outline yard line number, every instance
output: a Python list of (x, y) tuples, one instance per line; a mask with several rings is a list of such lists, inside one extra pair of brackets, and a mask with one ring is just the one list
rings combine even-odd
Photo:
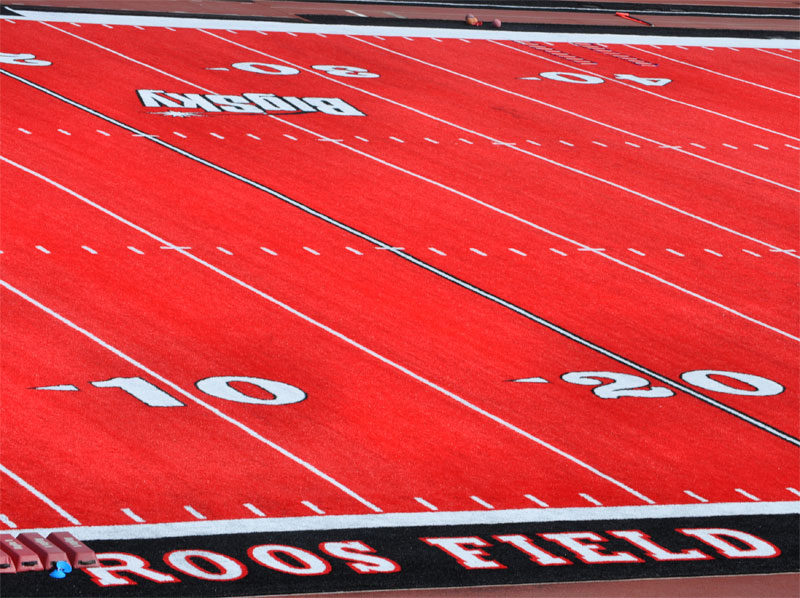
[[(239, 376), (215, 376), (198, 380), (195, 385), (202, 393), (217, 398), (244, 404), (275, 406), (293, 404), (303, 401), (307, 395), (300, 388), (284, 383), (257, 377)], [(150, 407), (176, 407), (185, 406), (182, 402), (150, 382), (140, 377), (117, 377), (106, 380), (90, 382), (92, 386), (99, 388), (118, 388)], [(272, 397), (264, 398), (245, 393), (240, 388), (251, 384)], [(236, 383), (239, 388), (231, 385)]]
[[(521, 79), (528, 80), (540, 80), (540, 78), (567, 83), (587, 85), (604, 83), (605, 79), (600, 77), (581, 73), (567, 72), (541, 72), (538, 77), (521, 77)], [(615, 74), (614, 78), (618, 80), (629, 81), (644, 86), (664, 86), (672, 82), (672, 79), (662, 78), (642, 77), (630, 74)]]

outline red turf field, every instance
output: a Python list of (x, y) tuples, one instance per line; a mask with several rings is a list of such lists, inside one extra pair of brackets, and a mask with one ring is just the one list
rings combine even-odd
[[(800, 122), (797, 49), (615, 45), (616, 56), (573, 44), (527, 45), (512, 41), (328, 35), (5, 21), (1, 38), (2, 316), (2, 528), (23, 529), (270, 517), (506, 509), (798, 501), (798, 469), (798, 254)], [(286, 111), (274, 114), (233, 112), (239, 100), (195, 105), (168, 93), (340, 98), (354, 115)], [(617, 377), (623, 390), (611, 399), (606, 385)], [(50, 65), (26, 65), (23, 52)], [(211, 385), (234, 399), (209, 396)], [(77, 390), (40, 389), (72, 384)]]

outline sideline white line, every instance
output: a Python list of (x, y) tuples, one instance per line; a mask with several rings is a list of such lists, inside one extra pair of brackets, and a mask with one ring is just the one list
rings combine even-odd
[(575, 42), (613, 44), (657, 44), (672, 46), (679, 42), (691, 46), (712, 45), (718, 47), (795, 49), (800, 48), (798, 40), (778, 39), (759, 39), (730, 37), (720, 38), (677, 38), (669, 36), (622, 34), (618, 35), (574, 33), (519, 32), (507, 29), (493, 30), (451, 28), (441, 29), (418, 27), (346, 25), (331, 25), (291, 22), (239, 20), (229, 20), (209, 18), (167, 17), (37, 11), (19, 8), (15, 10), (20, 16), (15, 20), (85, 23), (134, 26), (161, 27), (169, 26), (185, 29), (217, 29), (227, 31), (234, 25), (237, 31), (271, 32), (298, 33), (321, 33), (333, 35), (378, 35), (402, 37), (408, 36), (427, 39), (444, 38), (519, 40), (550, 42)]
[(134, 512), (129, 508), (122, 508), (121, 511), (127, 516), (134, 521), (138, 523), (145, 523), (145, 520)]
[(250, 503), (244, 503), (243, 506), (259, 517), (266, 517), (265, 513), (252, 504)]
[(0, 471), (16, 482), (67, 520), (74, 525), (78, 526), (82, 525), (79, 521), (59, 505), (52, 500), (43, 493), (2, 464), (0, 464)]
[[(137, 231), (165, 245), (172, 245), (177, 252), (310, 324), (324, 331), (421, 383), (509, 430), (527, 439), (620, 488), (647, 503), (654, 504), (651, 499), (583, 461), (492, 413), (487, 411), (405, 367), (387, 358), (339, 332), (196, 256), (181, 247), (173, 245), (159, 236), (43, 175), (0, 155), (0, 159), (46, 182)], [(62, 322), (106, 348), (194, 402), (208, 409), (324, 479), (374, 511), (381, 513), (380, 509), (345, 486), (288, 451), (265, 438), (238, 421), (192, 395), (115, 348), (0, 279), (0, 285), (4, 286)]]
[[(656, 204), (719, 229), (768, 247), (772, 249), (778, 249), (775, 245), (750, 236), (677, 207), (614, 182), (534, 153), (517, 146), (508, 146), (511, 150), (516, 151), (558, 167), (608, 185)], [(494, 142), (498, 140), (490, 136), (437, 117), (401, 103), (324, 75), (318, 71), (298, 65), (286, 60), (214, 34), (204, 30), (206, 34), (231, 44), (289, 65), (345, 87), (355, 90), (398, 106), (436, 121)], [(272, 118), (303, 130), (308, 130), (274, 116)], [(353, 151), (359, 151), (347, 146), (343, 146)], [(800, 256), (792, 256), (799, 260)]]
[(751, 81), (743, 79), (717, 71), (676, 59), (654, 52), (642, 48), (628, 45), (627, 47), (638, 52), (642, 52), (656, 56), (660, 58), (714, 74), (723, 77), (734, 80), (764, 89), (781, 94), (790, 96), (796, 98), (800, 98), (800, 95), (793, 94)]
[[(0, 280), (0, 285), (94, 342), (182, 395), (188, 399), (208, 410), (294, 462), (337, 488), (373, 511), (378, 512), (383, 511), (333, 478), (292, 453), (261, 435), (242, 423), (209, 404), (197, 398), (176, 384), (145, 366), (134, 359), (73, 322), (67, 318), (49, 308), (3, 280)], [(74, 519), (62, 510), (58, 511), (70, 520)], [(41, 500), (50, 501), (43, 494)], [(181, 254), (188, 255), (185, 251), (178, 249)], [(51, 501), (53, 508), (61, 509)], [(73, 522), (79, 525), (78, 521)]]
[(753, 48), (757, 50), (757, 51), (781, 58), (794, 61), (796, 62), (800, 62), (800, 60), (797, 59), (792, 57), (783, 55), (768, 51), (764, 49), (763, 50), (764, 46), (760, 46), (756, 48)]
[(706, 499), (693, 492), (688, 490), (684, 490), (684, 493), (702, 503), (709, 503), (708, 499)]
[(194, 517), (199, 520), (206, 520), (207, 518), (202, 514), (191, 506), (190, 505), (186, 505), (185, 504), (184, 509), (188, 512)]
[(431, 511), (437, 511), (439, 510), (436, 506), (424, 499), (420, 497), (415, 497), (415, 499), (413, 499)]
[(37, 528), (18, 530), (22, 532), (32, 531), (47, 535), (52, 531), (69, 531), (83, 541), (141, 539), (228, 534), (303, 531), (319, 531), (345, 529), (371, 529), (391, 527), (406, 527), (536, 523), (553, 522), (582, 522), (611, 520), (654, 519), (733, 516), (800, 514), (800, 500), (773, 502), (751, 502), (665, 505), (650, 505), (611, 507), (531, 508), (508, 510), (484, 510), (453, 512), (427, 512), (268, 518), (261, 518), (176, 522), (159, 524), (69, 527), (61, 528)]
[(4, 523), (7, 527), (14, 529), (18, 527), (15, 523), (4, 514), (0, 513), (0, 522)]

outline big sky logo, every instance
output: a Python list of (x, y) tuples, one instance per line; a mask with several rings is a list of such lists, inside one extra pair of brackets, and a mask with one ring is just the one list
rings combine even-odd
[(289, 114), (320, 113), (337, 116), (365, 116), (365, 114), (340, 98), (280, 96), (266, 93), (246, 93), (239, 95), (202, 94), (194, 93), (169, 93), (162, 90), (137, 90), (137, 94), (143, 106), (150, 108), (170, 108), (168, 113), (159, 113), (174, 116), (197, 114), (183, 111), (190, 110), (212, 113), (263, 114)]

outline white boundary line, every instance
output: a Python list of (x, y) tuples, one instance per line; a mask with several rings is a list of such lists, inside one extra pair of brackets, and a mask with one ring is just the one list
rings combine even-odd
[(6, 475), (16, 482), (51, 508), (68, 521), (74, 525), (80, 526), (81, 524), (77, 519), (43, 493), (19, 476), (6, 467), (0, 464), (0, 472)]
[[(382, 512), (382, 510), (333, 478), (287, 450), (259, 434), (254, 430), (218, 409), (196, 397), (168, 379), (160, 375), (149, 368), (75, 323), (44, 305), (5, 281), (0, 279), (0, 286), (8, 290), (102, 347), (170, 388), (195, 403), (206, 409), (220, 418), (232, 424), (249, 435), (337, 488), (374, 512)], [(72, 195), (78, 195), (63, 188), (40, 175), (35, 175)], [(32, 174), (34, 173), (1, 156), (0, 159)], [(39, 493), (36, 495), (47, 503), (48, 499)], [(66, 518), (70, 517), (64, 510), (59, 510)], [(0, 465), (3, 471), (13, 476), (13, 475)], [(52, 503), (53, 508), (61, 509)], [(31, 486), (29, 490), (34, 491)]]
[(723, 77), (734, 80), (780, 94), (800, 99), (800, 95), (793, 94), (751, 81), (743, 79), (704, 67), (670, 57), (640, 47), (626, 46), (635, 51), (650, 54), (658, 57), (667, 60), (707, 72)]
[[(161, 237), (43, 175), (0, 155), (0, 160), (44, 181), (131, 228), (166, 246), (174, 247), (175, 251), (310, 324), (326, 332), (359, 350), (482, 416), (550, 451), (614, 485), (648, 504), (655, 504), (653, 500), (600, 470), (509, 422), (487, 411), (420, 375), (372, 350), (356, 341), (194, 255), (181, 247), (173, 245)], [(81, 333), (194, 402), (206, 408), (325, 479), (374, 511), (381, 512), (381, 510), (322, 472), (223, 413), (219, 410), (195, 397), (170, 381), (160, 376), (90, 333), (0, 279), (0, 284), (75, 330)]]
[(19, 17), (10, 17), (18, 21), (39, 21), (155, 27), (163, 27), (252, 31), (304, 33), (335, 35), (380, 35), (390, 37), (447, 38), (513, 40), (561, 42), (578, 42), (616, 44), (653, 44), (669, 46), (675, 45), (750, 48), (800, 49), (800, 40), (704, 37), (688, 38), (668, 36), (615, 35), (603, 34), (527, 32), (516, 32), (508, 30), (498, 30), (494, 31), (462, 28), (444, 29), (416, 27), (396, 27), (332, 25), (281, 22), (172, 17), (154, 17), (35, 11), (19, 9)]
[[(370, 529), (394, 527), (408, 527), (561, 522), (584, 522), (606, 520), (659, 519), (726, 516), (779, 515), (800, 513), (800, 501), (770, 502), (749, 502), (613, 507), (542, 508), (531, 508), (512, 510), (485, 510), (450, 512), (389, 513), (370, 515), (340, 515), (276, 518), (258, 518), (101, 526), (84, 526), (76, 528), (55, 528), (59, 530), (69, 531), (83, 541), (100, 540), (120, 540), (249, 533)], [(48, 534), (53, 528), (17, 529), (19, 533), (30, 531)]]

